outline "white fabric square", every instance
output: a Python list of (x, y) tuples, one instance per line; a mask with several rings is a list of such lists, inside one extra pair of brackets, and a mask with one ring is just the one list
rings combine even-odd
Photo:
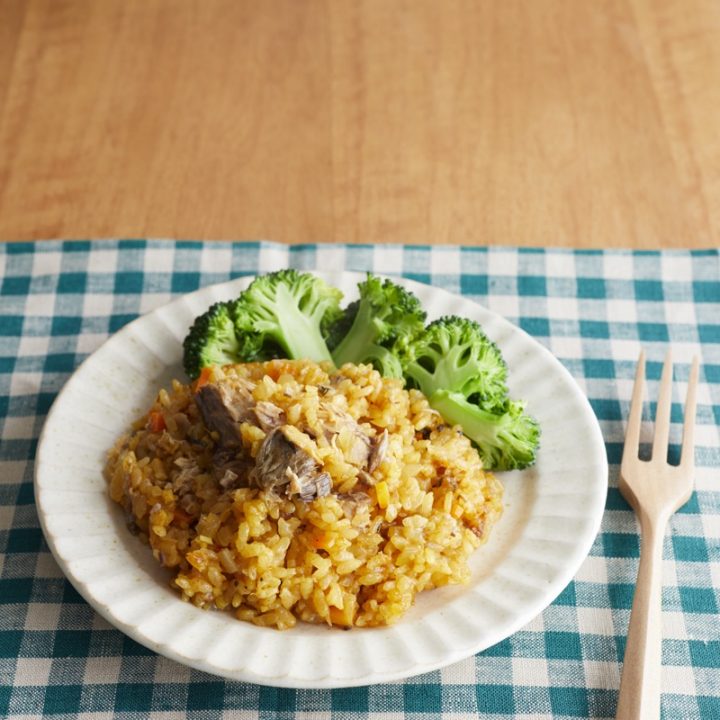
[(431, 249), (431, 268), (433, 273), (447, 275), (461, 275), (463, 271), (460, 251), (454, 248), (444, 247), (435, 247)]
[(620, 680), (620, 666), (616, 662), (587, 660), (583, 662), (585, 678), (585, 684), (587, 688), (610, 689), (615, 689), (619, 688)]
[[(7, 416), (4, 422), (2, 434), (3, 440), (18, 439), (28, 439), (33, 437), (33, 430), (36, 419), (34, 415), (23, 417)], [(0, 484), (2, 483), (3, 479), (0, 479)]]
[(703, 534), (706, 539), (720, 539), (720, 515), (716, 514), (703, 514), (701, 517), (702, 526), (703, 530)]
[(385, 246), (375, 247), (373, 254), (373, 272), (380, 274), (398, 274), (403, 271), (404, 263), (404, 251), (402, 247)]
[(25, 630), (40, 631), (53, 631), (58, 629), (60, 613), (62, 606), (57, 603), (37, 603), (31, 602), (28, 605), (25, 621)]
[(697, 318), (694, 304), (690, 302), (681, 302), (665, 302), (665, 315), (667, 323), (672, 324), (682, 324), (695, 326), (697, 322)]
[[(21, 687), (28, 686), (44, 687), (48, 685), (52, 664), (52, 658), (23, 658), (21, 657), (17, 659), (15, 673), (12, 685)], [(27, 717), (23, 714), (23, 718)]]
[(493, 248), (488, 252), (488, 273), (489, 277), (498, 276), (505, 276), (516, 277), (518, 274), (518, 253), (514, 250), (497, 249)]
[[(143, 260), (143, 270), (147, 272), (161, 273), (160, 272), (172, 273), (174, 264), (175, 252), (173, 248), (169, 247), (147, 247), (144, 253)], [(201, 265), (202, 263), (202, 256), (205, 254), (201, 254)]]
[(83, 300), (83, 317), (107, 317), (113, 314), (114, 302), (114, 295), (110, 294), (86, 294)]
[(585, 607), (577, 607), (578, 630), (581, 633), (604, 635), (614, 635), (614, 628), (612, 612), (609, 608)]
[(611, 253), (603, 256), (603, 271), (604, 279), (609, 280), (630, 280), (634, 279), (634, 269), (633, 256), (630, 254), (619, 254)]
[(544, 632), (545, 628), (545, 620), (542, 612), (536, 616), (528, 623), (524, 626), (523, 630), (530, 632), (535, 632), (540, 633)]
[(662, 614), (662, 632), (663, 638), (685, 641), (688, 639), (687, 629), (684, 614), (679, 611), (664, 610)]
[(720, 588), (720, 562), (710, 562), (709, 565), (710, 574), (712, 579), (712, 584), (714, 588)]
[[(199, 255), (199, 269), (201, 273), (208, 274), (212, 274), (225, 272), (232, 267), (233, 253), (233, 248), (231, 243), (216, 243), (210, 247), (206, 247)], [(150, 269), (147, 264), (146, 262), (146, 268)]]
[[(557, 358), (566, 360), (571, 359), (582, 359), (584, 355), (582, 339), (577, 337), (553, 336), (551, 335), (549, 339), (550, 343), (550, 349)], [(583, 378), (575, 378), (579, 381)]]
[(317, 256), (317, 270), (325, 272), (341, 272), (345, 270), (346, 262), (346, 250), (344, 246), (333, 245), (329, 244), (318, 245)]
[(547, 687), (550, 685), (547, 660), (544, 658), (512, 658), (512, 683), (517, 685)]
[(703, 492), (718, 492), (718, 475), (717, 468), (707, 467), (700, 467), (696, 466), (695, 475), (695, 490)]
[(580, 567), (575, 577), (576, 581), (604, 584), (608, 584), (608, 571), (606, 558), (595, 556), (588, 556)]
[[(87, 270), (88, 274), (99, 274), (114, 273), (118, 265), (118, 250), (107, 245), (101, 245), (95, 247), (88, 255)], [(152, 249), (148, 248), (146, 252), (150, 253)], [(146, 263), (148, 259), (148, 255), (146, 253)]]
[[(0, 506), (0, 530), (6, 530), (10, 528), (14, 516), (15, 510), (14, 506)], [(4, 552), (0, 557), (0, 558), (4, 558)], [(0, 484), (2, 484), (1, 480)]]
[(261, 247), (258, 259), (258, 274), (274, 271), (287, 268), (289, 263), (289, 248), (277, 245), (266, 245)]
[(52, 315), (55, 305), (56, 294), (52, 293), (39, 293), (30, 295), (26, 298), (25, 311), (26, 316), (48, 317)]
[(62, 265), (63, 255), (61, 252), (36, 252), (33, 257), (32, 277), (43, 276), (57, 277), (60, 273)]
[(669, 281), (692, 282), (693, 278), (693, 264), (692, 257), (688, 255), (682, 255), (671, 252), (662, 255), (660, 261), (662, 280)]
[(577, 298), (549, 296), (545, 299), (547, 310), (547, 317), (551, 320), (575, 320), (579, 317), (578, 304)]
[(84, 680), (86, 684), (96, 684), (101, 683), (114, 684), (118, 682), (120, 678), (120, 672), (123, 660), (119, 657), (91, 657), (87, 658), (84, 675)]
[(638, 319), (637, 316), (637, 305), (633, 301), (625, 299), (617, 299), (609, 298), (604, 301), (605, 309), (605, 317), (611, 323), (636, 323)]
[(38, 557), (35, 569), (35, 577), (42, 578), (59, 578), (63, 577), (63, 573), (51, 553), (47, 552), (43, 552), (38, 555)]
[(35, 336), (24, 335), (20, 339), (17, 356), (20, 358), (34, 356), (44, 356), (47, 354), (49, 346), (49, 338), (45, 336)]
[(673, 665), (671, 666), (662, 666), (661, 673), (661, 682), (662, 692), (666, 694), (673, 694), (696, 695), (696, 686), (693, 667)]
[(553, 253), (545, 254), (545, 269), (547, 277), (570, 278), (575, 278), (577, 273), (575, 260), (575, 256), (570, 253)]
[(637, 362), (640, 352), (643, 346), (638, 339), (613, 338), (610, 343), (610, 350), (614, 360), (619, 361)]
[(38, 393), (41, 375), (39, 373), (21, 372), (16, 372), (11, 376), (10, 387), (10, 396), (31, 395)]

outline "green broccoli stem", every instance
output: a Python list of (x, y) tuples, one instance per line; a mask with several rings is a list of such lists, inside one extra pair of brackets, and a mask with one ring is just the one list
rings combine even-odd
[(376, 330), (370, 312), (370, 304), (365, 302), (361, 301), (353, 323), (349, 331), (333, 352), (333, 358), (338, 368), (347, 362), (354, 363), (368, 354), (368, 348), (375, 344)]
[(316, 362), (329, 362), (334, 365), (334, 361), (329, 351), (316, 322), (311, 318), (297, 311), (279, 315), (278, 322), (281, 332), (276, 335), (276, 340), (285, 347), (290, 358), (297, 359), (309, 359)]
[(360, 362), (373, 365), (380, 373), (383, 377), (394, 378), (403, 378), (403, 369), (400, 361), (390, 350), (378, 345), (371, 345), (365, 349), (364, 354), (355, 362)]
[(461, 426), (465, 435), (478, 444), (483, 444), (497, 445), (498, 439), (496, 431), (498, 427), (500, 417), (479, 407), (467, 401), (462, 394), (450, 392), (443, 390), (437, 390), (428, 399), (430, 405), (439, 412), (448, 424)]

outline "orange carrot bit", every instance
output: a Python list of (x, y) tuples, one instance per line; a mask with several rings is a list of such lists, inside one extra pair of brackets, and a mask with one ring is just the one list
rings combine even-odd
[(188, 525), (192, 519), (192, 516), (179, 507), (174, 510), (174, 520), (184, 525)]
[(158, 433), (162, 432), (166, 427), (165, 419), (161, 411), (151, 411), (148, 416), (148, 426), (151, 432)]
[(328, 533), (319, 529), (315, 529), (310, 535), (309, 541), (312, 547), (316, 549), (328, 549), (331, 538)]
[(329, 617), (331, 624), (347, 628), (353, 627), (357, 609), (357, 600), (355, 596), (349, 593), (343, 592), (344, 605), (342, 610), (334, 606), (329, 606)]
[(194, 390), (196, 391), (209, 382), (211, 378), (213, 367), (211, 366), (207, 366), (202, 368), (200, 374), (195, 382)]

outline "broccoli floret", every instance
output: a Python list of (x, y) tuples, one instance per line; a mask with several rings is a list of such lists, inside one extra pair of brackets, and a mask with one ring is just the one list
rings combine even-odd
[(336, 337), (349, 325), (348, 329), (333, 351), (333, 357), (338, 368), (345, 363), (371, 363), (386, 377), (403, 377), (403, 371), (400, 357), (415, 334), (422, 331), (426, 315), (417, 297), (407, 290), (388, 279), (383, 280), (368, 273), (367, 280), (358, 284), (360, 299), (350, 305), (333, 333)]
[(283, 350), (282, 354), (292, 359), (309, 359), (317, 362), (333, 361), (325, 341), (330, 326), (341, 316), (340, 301), (343, 295), (339, 290), (326, 284), (323, 280), (309, 273), (300, 273), (295, 270), (282, 270), (256, 278), (238, 299), (235, 324), (238, 336), (248, 336), (260, 349), (261, 353), (276, 344)]
[(472, 397), (486, 403), (497, 398), (504, 399), (506, 393), (507, 368), (498, 347), (487, 338), (479, 324), (469, 319), (455, 316), (446, 316), (429, 324), (423, 333), (417, 337), (408, 349), (405, 372), (426, 396), (430, 398), (437, 389), (460, 393), (467, 399)]
[(467, 401), (462, 394), (439, 390), (429, 398), (431, 406), (439, 412), (448, 423), (461, 426), (464, 432), (477, 446), (486, 468), (496, 470), (525, 469), (535, 461), (540, 432), (537, 421), (525, 412), (524, 404), (507, 399), (502, 405), (496, 405), (490, 410)]
[(253, 351), (253, 338), (246, 339), (246, 343), (242, 343), (236, 334), (233, 302), (214, 303), (205, 313), (196, 318), (183, 343), (183, 365), (188, 376), (192, 379), (198, 376), (202, 368), (209, 365), (223, 365), (242, 361), (242, 355)]
[(461, 426), (464, 432), (476, 445), (487, 468), (499, 470), (521, 469), (534, 463), (539, 439), (538, 423), (524, 411), (524, 404), (508, 399), (506, 366), (498, 347), (489, 340), (478, 323), (465, 318), (447, 316), (433, 322), (408, 347), (404, 361), (404, 372), (409, 382), (416, 385), (428, 399), (431, 406), (439, 412), (448, 423)]

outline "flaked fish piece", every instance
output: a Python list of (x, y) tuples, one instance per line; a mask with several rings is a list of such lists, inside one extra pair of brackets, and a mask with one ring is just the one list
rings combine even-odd
[(224, 489), (232, 489), (238, 487), (237, 481), (239, 476), (233, 471), (229, 469), (226, 469), (223, 474), (218, 481), (219, 485)]
[(268, 432), (274, 428), (284, 424), (286, 419), (285, 412), (279, 407), (272, 402), (264, 401), (258, 401), (253, 410), (259, 424), (264, 431)]
[(338, 439), (342, 439), (341, 445), (344, 451), (347, 461), (359, 467), (366, 467), (371, 448), (371, 439), (350, 414), (342, 410), (326, 404), (324, 408), (326, 416), (324, 420), (324, 432), (328, 442), (338, 447)]
[(300, 477), (288, 467), (287, 472), (289, 480), (287, 491), (288, 498), (297, 495), (305, 502), (309, 502), (317, 498), (329, 495), (332, 489), (332, 481), (330, 475), (326, 472), (314, 475), (305, 475)]
[(352, 519), (356, 513), (369, 506), (371, 501), (369, 496), (366, 492), (360, 491), (355, 491), (350, 493), (344, 493), (338, 494), (337, 498), (341, 506), (346, 517)]
[(370, 474), (382, 463), (386, 456), (389, 443), (389, 437), (387, 427), (379, 437), (374, 438), (369, 454), (367, 470)]
[(179, 468), (179, 472), (172, 478), (172, 487), (175, 494), (180, 497), (193, 490), (193, 482), (195, 477), (200, 474), (201, 470), (197, 463), (194, 459), (182, 457), (175, 458), (174, 464)]
[(304, 483), (305, 477), (313, 477), (317, 475), (318, 465), (311, 455), (290, 440), (283, 431), (285, 426), (272, 430), (266, 437), (261, 445), (256, 458), (255, 466), (251, 474), (252, 481), (260, 487), (267, 490), (279, 488), (286, 485), (290, 482), (289, 470), (296, 475)]
[(195, 458), (187, 457), (179, 457), (174, 460), (174, 465), (180, 469), (180, 475), (186, 475), (193, 476), (200, 473), (200, 468)]
[(371, 474), (361, 468), (358, 472), (358, 479), (362, 482), (369, 486), (374, 486), (377, 482), (375, 478)]

